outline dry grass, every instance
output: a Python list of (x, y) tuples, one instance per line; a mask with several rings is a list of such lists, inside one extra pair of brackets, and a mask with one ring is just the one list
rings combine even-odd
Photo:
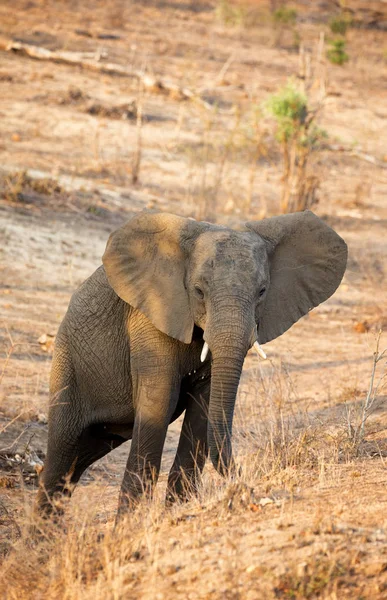
[[(354, 543), (365, 544), (364, 538), (374, 533), (362, 527), (337, 525), (337, 518), (327, 519), (314, 509), (290, 496), (261, 495), (245, 482), (257, 484), (256, 478), (221, 482), (208, 475), (198, 498), (166, 512), (159, 498), (144, 503), (114, 530), (111, 511), (97, 512), (89, 495), (79, 500), (61, 525), (31, 521), (40, 533), (35, 541), (30, 530), (31, 519), (27, 518), (21, 526), (10, 516), (3, 517), (2, 524), (8, 527), (10, 538), (18, 538), (2, 567), (2, 581), (7, 591), (5, 598), (20, 599), (33, 597), (48, 598), (178, 598), (239, 597), (245, 590), (269, 598), (302, 598), (327, 597), (337, 589), (362, 591), (370, 599), (372, 590), (384, 590), (386, 562), (374, 553), (379, 549), (368, 540), (367, 552), (355, 548)], [(380, 583), (364, 580), (364, 564), (358, 560), (361, 553), (373, 564), (373, 574)], [(303, 516), (301, 529), (296, 523), (301, 507)], [(287, 557), (285, 565), (278, 560), (282, 552)], [(252, 471), (251, 466), (242, 464), (245, 473)], [(286, 553), (289, 546), (293, 549), (293, 558)], [(385, 534), (381, 532), (378, 537), (385, 543)]]
[(9, 175), (3, 175), (0, 180), (0, 192), (8, 202), (28, 202), (34, 194), (45, 196), (50, 196), (52, 199), (64, 193), (58, 182), (50, 178), (32, 179), (25, 170)]
[[(1, 191), (0, 310), (9, 330), (1, 328), (0, 401), (0, 596), (9, 599), (171, 599), (382, 598), (387, 595), (386, 442), (385, 393), (381, 385), (370, 412), (366, 406), (374, 351), (373, 331), (385, 326), (385, 128), (383, 31), (352, 29), (346, 33), (350, 62), (343, 68), (328, 66), (330, 84), (326, 82), (322, 33), (328, 34), (329, 18), (309, 20), (312, 3), (293, 3), (298, 15), (271, 16), (283, 2), (187, 2), (92, 2), (88, 11), (80, 2), (26, 2), (15, 0), (11, 8), (0, 6), (3, 34), (10, 38), (32, 38), (38, 45), (98, 53), (104, 59), (193, 91), (195, 99), (187, 101), (155, 89), (137, 90), (135, 81), (2, 53), (3, 135), (0, 151), (3, 164), (16, 174), (1, 178)], [(350, 264), (343, 284), (333, 298), (269, 346), (270, 361), (258, 366), (249, 355), (241, 383), (234, 427), (234, 448), (239, 469), (234, 478), (220, 479), (208, 463), (197, 497), (167, 510), (164, 505), (166, 477), (179, 425), (171, 425), (165, 449), (165, 462), (155, 496), (114, 529), (117, 497), (128, 448), (91, 468), (75, 491), (61, 523), (40, 522), (31, 512), (36, 492), (36, 474), (46, 439), (45, 417), (50, 356), (37, 340), (56, 331), (73, 289), (99, 265), (107, 235), (131, 213), (147, 206), (187, 215), (235, 222), (242, 218), (258, 218), (281, 211), (281, 152), (271, 123), (262, 114), (262, 105), (294, 75), (311, 102), (312, 111), (324, 97), (318, 119), (333, 145), (315, 152), (300, 180), (301, 188), (310, 174), (320, 178), (322, 203), (314, 209), (340, 232), (350, 245)], [(367, 416), (359, 444), (354, 444), (354, 432), (361, 429), (363, 416)], [(385, 371), (383, 360), (377, 362), (376, 384)], [(39, 182), (30, 175), (32, 169), (47, 173)], [(61, 183), (66, 175), (72, 193)], [(115, 40), (98, 37), (113, 32)]]
[[(361, 514), (347, 527), (345, 509), (327, 514), (321, 492), (328, 489), (345, 490), (361, 475), (362, 462), (353, 455), (344, 457), (340, 449), (345, 438), (345, 423), (332, 434), (326, 424), (303, 412), (295, 411), (296, 386), (286, 369), (273, 366), (270, 379), (259, 368), (255, 375), (257, 384), (244, 387), (243, 405), (237, 412), (234, 438), (238, 468), (235, 475), (222, 480), (208, 464), (198, 493), (185, 504), (178, 504), (167, 510), (164, 506), (165, 477), (159, 484), (153, 499), (144, 499), (137, 509), (114, 528), (115, 500), (103, 477), (97, 475), (92, 485), (80, 486), (71, 501), (65, 501), (65, 515), (56, 523), (40, 520), (31, 509), (30, 495), (25, 491), (24, 504), (14, 514), (3, 507), (0, 523), (4, 535), (1, 549), (4, 557), (1, 569), (5, 598), (22, 600), (29, 597), (78, 599), (89, 598), (240, 598), (250, 589), (251, 598), (326, 598), (353, 590), (370, 599), (374, 589), (383, 590), (387, 580), (384, 574), (387, 564), (378, 554), (378, 542), (371, 542), (376, 533), (361, 522)], [(257, 392), (265, 401), (257, 411)], [(380, 530), (379, 539), (387, 539), (384, 530)]]

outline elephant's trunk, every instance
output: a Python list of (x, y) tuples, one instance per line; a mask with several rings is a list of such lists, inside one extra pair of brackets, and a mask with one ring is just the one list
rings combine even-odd
[(232, 446), (231, 439), (233, 418), (236, 396), (243, 364), (243, 357), (238, 359), (227, 357), (220, 357), (213, 360), (211, 376), (211, 392), (209, 410), (208, 441), (211, 460), (218, 472), (224, 475), (232, 466)]
[(235, 306), (235, 300), (229, 306), (224, 299), (214, 312), (216, 316), (210, 316), (205, 331), (205, 338), (208, 343), (212, 354), (211, 387), (209, 410), (208, 440), (210, 455), (213, 464), (219, 473), (226, 474), (233, 466), (231, 440), (233, 416), (237, 392), (245, 356), (254, 341), (255, 323), (254, 316), (247, 307)]

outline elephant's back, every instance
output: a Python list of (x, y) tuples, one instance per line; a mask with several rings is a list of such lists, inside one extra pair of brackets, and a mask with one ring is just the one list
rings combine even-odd
[(104, 267), (101, 265), (91, 276), (86, 279), (72, 295), (69, 306), (69, 312), (74, 315), (79, 312), (82, 314), (91, 314), (96, 315), (112, 311), (115, 312), (126, 312), (130, 309), (129, 305), (119, 298), (110, 285), (108, 281)]

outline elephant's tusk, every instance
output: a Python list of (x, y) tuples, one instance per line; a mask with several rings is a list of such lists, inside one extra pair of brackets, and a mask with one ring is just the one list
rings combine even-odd
[(265, 353), (258, 342), (257, 340), (253, 345), (254, 348), (260, 357), (265, 360), (267, 357)]
[(209, 349), (209, 347), (206, 341), (203, 346), (203, 348), (201, 354), (201, 362), (204, 362), (207, 356)]

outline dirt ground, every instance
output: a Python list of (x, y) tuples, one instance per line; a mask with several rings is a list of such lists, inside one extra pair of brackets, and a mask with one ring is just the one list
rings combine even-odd
[[(11, 573), (17, 560), (19, 529), (36, 493), (37, 472), (44, 458), (47, 430), (48, 383), (54, 338), (74, 289), (99, 266), (109, 233), (140, 209), (151, 208), (233, 223), (278, 213), (281, 187), (281, 155), (266, 119), (262, 154), (246, 145), (233, 155), (223, 153), (239, 113), (248, 125), (249, 113), (300, 71), (298, 50), (293, 47), (294, 31), (285, 28), (278, 33), (267, 18), (260, 17), (250, 26), (221, 22), (218, 2), (80, 2), (18, 1), (0, 3), (0, 192), (0, 544), (5, 572)], [(153, 540), (126, 564), (125, 578), (112, 576), (104, 594), (110, 598), (387, 598), (387, 430), (386, 393), (382, 381), (361, 443), (355, 452), (352, 443), (370, 383), (377, 333), (381, 329), (380, 350), (387, 346), (386, 230), (387, 220), (387, 32), (373, 28), (352, 28), (346, 34), (349, 62), (342, 67), (327, 64), (327, 93), (319, 120), (329, 140), (312, 158), (313, 169), (320, 179), (319, 204), (312, 209), (338, 231), (349, 246), (348, 269), (336, 294), (265, 348), (269, 361), (261, 362), (252, 352), (246, 359), (238, 397), (235, 431), (239, 461), (263, 450), (262, 468), (248, 480), (252, 496), (220, 480), (206, 467), (204, 496), (179, 510), (174, 520), (162, 512), (150, 527)], [(73, 495), (72, 506), (94, 506), (93, 526), (110, 532), (129, 446), (125, 444), (89, 469)], [(49, 60), (37, 60), (5, 49), (10, 40), (58, 51), (78, 52), (86, 60), (122, 65), (131, 73), (142, 71), (194, 93), (192, 101), (169, 91), (141, 86), (136, 76), (119, 76)], [(297, 34), (311, 60), (322, 32), (328, 37), (329, 3), (297, 3)], [(162, 491), (175, 452), (181, 420), (171, 425), (165, 446), (160, 485)], [(90, 582), (80, 581), (77, 590), (51, 597), (84, 598), (96, 593)], [(3, 598), (24, 597), (8, 578)], [(376, 382), (386, 373), (386, 360), (378, 362)], [(137, 155), (141, 154), (138, 182), (132, 183)], [(249, 6), (268, 11), (265, 2), (249, 2)], [(141, 106), (142, 120), (129, 110)], [(213, 202), (205, 202), (208, 188)]]

